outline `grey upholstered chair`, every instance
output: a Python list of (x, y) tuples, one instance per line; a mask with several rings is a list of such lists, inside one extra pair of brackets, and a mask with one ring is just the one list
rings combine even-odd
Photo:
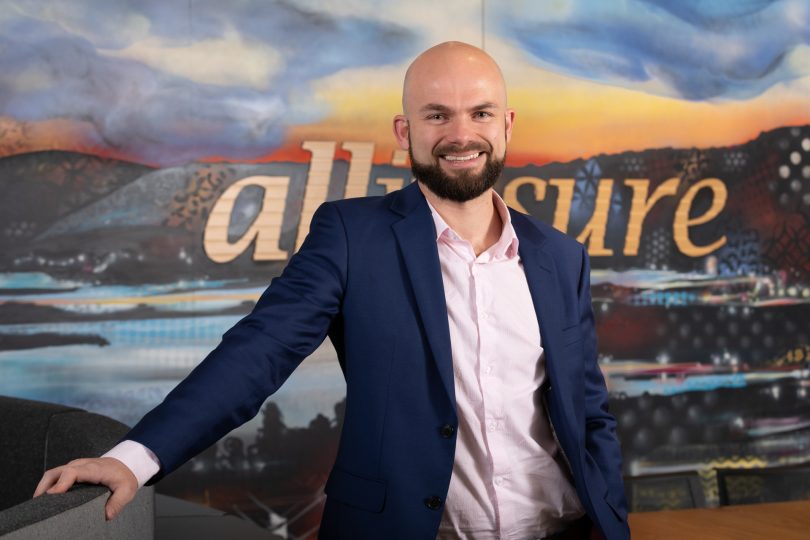
[(103, 539), (152, 539), (154, 535), (154, 492), (152, 488), (141, 489), (133, 502), (114, 520), (107, 522), (104, 517), (104, 506), (109, 493), (105, 487), (81, 485), (62, 495), (44, 495), (35, 499), (31, 498), (37, 483), (45, 470), (79, 457), (98, 456), (115, 444), (127, 431), (126, 426), (107, 417), (60, 405), (0, 396), (0, 537), (4, 540), (62, 538)]

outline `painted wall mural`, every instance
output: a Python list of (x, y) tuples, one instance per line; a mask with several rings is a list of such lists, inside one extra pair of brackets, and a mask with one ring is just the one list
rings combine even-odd
[[(631, 0), (620, 4), (583, 0), (532, 2), (252, 1), (229, 4), (205, 1), (0, 1), (0, 394), (53, 401), (90, 409), (131, 424), (152, 407), (216, 345), (222, 333), (245, 314), (306, 235), (313, 212), (322, 201), (392, 192), (411, 181), (406, 154), (396, 149), (389, 122), (399, 108), (401, 78), (412, 57), (432, 44), (454, 38), (482, 46), (502, 64), (518, 120), (498, 190), (510, 204), (587, 243), (593, 261), (592, 285), (601, 355), (630, 475), (702, 470), (706, 501), (717, 502), (711, 468), (789, 465), (810, 461), (810, 7), (802, 0), (701, 1)], [(317, 529), (324, 482), (336, 449), (346, 391), (329, 342), (308, 359), (254, 419), (163, 482), (159, 490), (235, 511), (290, 538), (309, 538)]]

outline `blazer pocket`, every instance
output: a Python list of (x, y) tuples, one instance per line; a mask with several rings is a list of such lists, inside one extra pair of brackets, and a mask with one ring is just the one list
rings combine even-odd
[(604, 498), (607, 504), (611, 509), (619, 520), (623, 522), (627, 522), (627, 511), (621, 509), (619, 505), (614, 500), (614, 496), (609, 490), (605, 492)]
[(575, 324), (570, 326), (569, 326), (562, 329), (562, 342), (564, 346), (566, 346), (577, 342), (581, 340), (582, 336), (580, 330), (579, 324)]
[(590, 493), (591, 497), (600, 496), (600, 495), (617, 519), (623, 522), (627, 521), (627, 514), (625, 510), (622, 510), (615, 500), (615, 494), (611, 493), (602, 473), (591, 454), (586, 451), (585, 456), (587, 463), (587, 468), (590, 474), (586, 481), (594, 487)]
[(384, 506), (386, 494), (386, 484), (382, 481), (361, 477), (345, 471), (335, 466), (332, 471), (325, 486), (324, 491), (328, 497), (350, 506), (372, 512), (381, 512)]

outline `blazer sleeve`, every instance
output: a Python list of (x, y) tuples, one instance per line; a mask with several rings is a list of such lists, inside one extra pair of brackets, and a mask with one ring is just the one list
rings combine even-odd
[(308, 237), (280, 276), (274, 279), (259, 299), (252, 312), (224, 334), (221, 343), (154, 409), (148, 413), (125, 437), (149, 448), (159, 458), (161, 470), (149, 483), (155, 482), (238, 426), (255, 416), (268, 396), (275, 392), (298, 365), (322, 343), (333, 319), (340, 311), (346, 283), (347, 239), (343, 222), (334, 204), (325, 203), (315, 212)]
[(597, 343), (590, 288), (590, 266), (587, 251), (582, 247), (582, 259), (578, 291), (580, 322), (584, 337), (585, 433), (586, 449), (599, 468), (608, 486), (608, 496), (615, 509), (627, 516), (627, 507), (622, 476), (622, 462), (621, 449), (616, 433), (616, 419), (608, 410), (608, 393), (603, 375), (597, 361)]

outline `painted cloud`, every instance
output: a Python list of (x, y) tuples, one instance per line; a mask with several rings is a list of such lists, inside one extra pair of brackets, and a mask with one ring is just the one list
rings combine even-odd
[(580, 0), (568, 2), (547, 2), (527, 8), (527, 4), (516, 3), (498, 12), (498, 29), (504, 38), (513, 41), (541, 66), (588, 79), (628, 86), (691, 100), (726, 99), (747, 99), (758, 95), (774, 85), (810, 74), (808, 61), (790, 62), (791, 55), (807, 55), (810, 42), (810, 5), (804, 0), (629, 0), (619, 4), (597, 0)]
[(401, 61), (416, 53), (417, 42), (412, 32), (391, 23), (306, 9), (291, 1), (250, 1), (228, 4), (227, 10), (218, 2), (207, 0), (183, 2), (103, 0), (79, 2), (36, 0), (17, 2), (0, 0), (0, 114), (22, 120), (65, 118), (92, 122), (98, 137), (97, 142), (162, 165), (176, 164), (213, 154), (242, 158), (260, 156), (282, 143), (287, 125), (316, 120), (324, 107), (310, 98), (310, 82), (346, 68), (384, 65)]

